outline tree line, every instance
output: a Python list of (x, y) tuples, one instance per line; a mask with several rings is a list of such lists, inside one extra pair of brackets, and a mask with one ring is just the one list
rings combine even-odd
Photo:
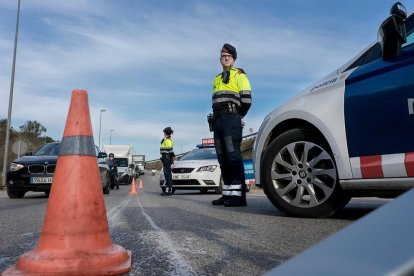
[[(18, 129), (10, 128), (10, 136), (8, 154), (7, 164), (9, 165), (12, 161), (18, 157), (18, 152), (14, 152), (12, 149), (13, 145), (21, 140), (21, 144), (27, 145), (27, 152), (33, 152), (45, 143), (54, 142), (54, 139), (43, 134), (48, 130), (41, 123), (35, 120), (34, 121), (28, 120), (22, 125)], [(1, 164), (3, 164), (4, 156), (4, 150), (6, 137), (7, 125), (7, 119), (0, 119), (0, 139), (1, 145), (0, 156)], [(20, 152), (21, 155), (25, 153), (25, 152)]]

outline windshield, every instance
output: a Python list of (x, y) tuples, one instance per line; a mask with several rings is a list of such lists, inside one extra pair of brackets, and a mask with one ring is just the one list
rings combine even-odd
[(114, 162), (118, 165), (116, 166), (123, 167), (128, 167), (128, 159), (126, 158), (114, 158)]
[(217, 159), (217, 156), (215, 148), (208, 148), (206, 149), (196, 149), (186, 154), (179, 159), (180, 161), (185, 160), (202, 160), (213, 159)]
[(46, 144), (44, 145), (36, 151), (33, 155), (38, 156), (57, 156), (59, 152), (60, 143), (53, 143), (51, 144)]

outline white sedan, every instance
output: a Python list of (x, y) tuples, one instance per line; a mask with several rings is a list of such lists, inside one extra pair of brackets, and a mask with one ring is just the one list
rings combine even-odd
[[(208, 147), (206, 148), (201, 148), (195, 149), (184, 155), (178, 160), (176, 160), (172, 166), (173, 192), (176, 190), (199, 190), (203, 193), (207, 193), (207, 190), (214, 189), (216, 193), (221, 194), (222, 184), (221, 171), (219, 165), (215, 148)], [(160, 186), (163, 192), (166, 189), (163, 171), (160, 172)]]

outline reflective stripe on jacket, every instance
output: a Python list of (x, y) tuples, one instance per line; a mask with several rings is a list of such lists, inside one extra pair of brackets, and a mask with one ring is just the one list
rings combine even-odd
[(227, 103), (231, 103), (235, 104), (239, 108), (240, 116), (245, 116), (250, 108), (252, 102), (251, 91), (251, 87), (248, 79), (246, 75), (243, 70), (236, 68), (231, 68), (228, 83), (224, 83), (222, 77), (222, 73), (218, 74), (215, 78), (213, 82), (213, 89), (212, 104), (213, 110), (217, 110), (221, 108), (221, 106), (227, 106)]

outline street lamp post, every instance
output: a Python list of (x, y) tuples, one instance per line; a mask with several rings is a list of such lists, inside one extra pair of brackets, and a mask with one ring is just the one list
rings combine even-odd
[(101, 146), (100, 148), (101, 142), (101, 129), (102, 113), (107, 111), (105, 109), (101, 109), (100, 112), (100, 117), (99, 132), (99, 143), (98, 141), (99, 145), (99, 149), (101, 150)]
[(110, 131), (110, 146), (111, 144), (111, 135), (114, 130), (112, 128)]
[(13, 96), (14, 82), (15, 70), (16, 56), (18, 37), (19, 22), (20, 10), (20, 0), (18, 2), (17, 16), (16, 23), (16, 28), (14, 46), (13, 60), (12, 69), (11, 82), (9, 99), (8, 116), (6, 134), (4, 153), (3, 167), (2, 178), (2, 182), (0, 186), (0, 190), (6, 186), (7, 164), (8, 151), (10, 136), (11, 120), (12, 104)]

